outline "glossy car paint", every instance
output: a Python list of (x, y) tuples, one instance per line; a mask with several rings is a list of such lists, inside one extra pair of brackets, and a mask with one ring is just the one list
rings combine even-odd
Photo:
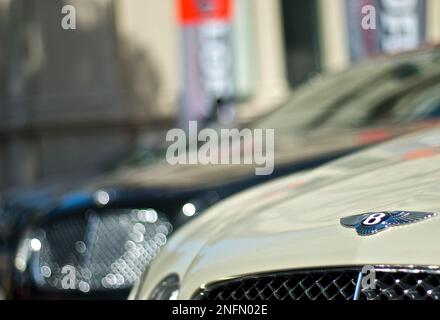
[(131, 298), (147, 299), (158, 282), (170, 274), (177, 274), (181, 280), (180, 299), (189, 299), (201, 288), (215, 282), (247, 275), (276, 271), (322, 267), (376, 265), (431, 266), (436, 268), (440, 267), (440, 255), (439, 238), (440, 216), (414, 224), (392, 228), (374, 236), (362, 237), (356, 234), (355, 230), (341, 226), (340, 219), (351, 215), (375, 211), (411, 210), (440, 213), (439, 183), (440, 175), (440, 128), (407, 136), (341, 159), (309, 172), (292, 175), (237, 195), (217, 205), (176, 233), (151, 266), (143, 280), (131, 294)]

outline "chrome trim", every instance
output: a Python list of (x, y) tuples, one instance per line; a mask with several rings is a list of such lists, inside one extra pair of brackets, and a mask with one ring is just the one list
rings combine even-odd
[(354, 295), (353, 300), (359, 300), (362, 290), (362, 285), (363, 273), (361, 272), (359, 272), (358, 278), (356, 283), (356, 287)]
[(395, 273), (399, 272), (416, 274), (418, 273), (439, 274), (440, 274), (440, 266), (417, 266), (413, 265), (401, 266), (376, 265), (378, 266), (374, 266), (375, 270), (380, 272), (391, 273)]

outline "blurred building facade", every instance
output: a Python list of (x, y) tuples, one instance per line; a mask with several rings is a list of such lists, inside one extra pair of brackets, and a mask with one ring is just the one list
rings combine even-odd
[[(129, 153), (139, 145), (150, 144), (168, 127), (176, 125), (182, 93), (182, 27), (179, 23), (176, 0), (0, 0), (0, 190), (14, 185), (27, 186), (39, 181), (62, 177), (86, 175), (118, 155)], [(232, 21), (232, 46), (234, 54), (233, 83), (237, 95), (246, 99), (238, 108), (238, 119), (247, 120), (269, 111), (288, 96), (290, 89), (319, 73), (338, 71), (348, 67), (353, 62), (350, 51), (349, 3), (366, 4), (366, 0), (233, 0), (234, 6)], [(440, 0), (418, 0), (426, 2), (426, 42), (440, 42)], [(68, 3), (76, 8), (77, 30), (61, 29), (62, 7)]]
[[(123, 155), (133, 151), (142, 133), (153, 131), (171, 123), (161, 112), (162, 108), (155, 108), (158, 88), (158, 73), (148, 51), (130, 38), (119, 38), (116, 20), (116, 2), (109, 0), (79, 0), (69, 1), (47, 0), (0, 0), (1, 69), (0, 120), (0, 187), (27, 186), (40, 181), (52, 181), (76, 179), (94, 172), (104, 164), (109, 164)], [(76, 9), (76, 30), (64, 30), (61, 26), (63, 5), (72, 4)]]

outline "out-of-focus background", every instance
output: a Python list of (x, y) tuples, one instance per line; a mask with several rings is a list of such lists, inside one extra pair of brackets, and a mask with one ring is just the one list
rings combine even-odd
[[(291, 90), (306, 81), (311, 81), (323, 73), (342, 70), (355, 63), (382, 53), (395, 53), (414, 49), (440, 40), (440, 0), (140, 0), (0, 0), (0, 194), (6, 190), (29, 187), (38, 183), (53, 183), (60, 179), (78, 180), (111, 167), (133, 151), (158, 147), (163, 141), (163, 133), (171, 127), (184, 126), (187, 120), (193, 119), (209, 121), (213, 118), (224, 125), (249, 121), (268, 112), (286, 98)], [(372, 4), (378, 9), (376, 29), (363, 29), (361, 21), (365, 18), (361, 8)], [(62, 7), (72, 4), (76, 15), (76, 29), (62, 29)]]

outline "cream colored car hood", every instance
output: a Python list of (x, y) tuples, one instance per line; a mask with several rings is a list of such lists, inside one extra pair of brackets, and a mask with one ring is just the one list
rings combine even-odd
[(343, 217), (373, 211), (413, 210), (417, 211), (440, 212), (440, 130), (432, 130), (399, 139), (342, 159), (312, 171), (287, 177), (240, 194), (216, 206), (178, 232), (174, 236), (152, 265), (146, 278), (139, 286), (138, 297), (145, 300), (161, 279), (175, 272), (181, 280), (180, 299), (188, 299), (203, 286), (207, 284), (244, 275), (272, 271), (334, 266), (365, 265), (420, 265), (435, 266), (440, 265), (440, 217), (410, 225), (392, 228), (375, 236), (361, 237), (352, 229), (342, 227), (339, 220)]

